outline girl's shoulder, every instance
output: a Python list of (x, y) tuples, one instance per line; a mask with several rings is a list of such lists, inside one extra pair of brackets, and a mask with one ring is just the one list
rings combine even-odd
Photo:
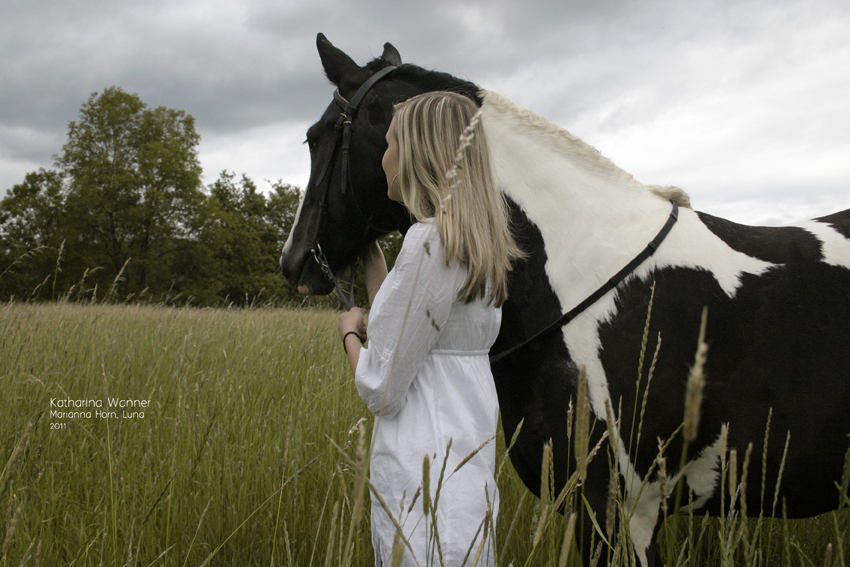
[(413, 224), (408, 230), (404, 238), (403, 245), (409, 247), (416, 243), (432, 242), (441, 243), (438, 228), (434, 218), (428, 218)]
[(428, 218), (414, 224), (409, 228), (404, 238), (399, 258), (412, 259), (419, 258), (422, 254), (435, 259), (444, 259), (443, 245), (435, 219)]
[(405, 237), (406, 238), (412, 235), (415, 237), (422, 237), (433, 234), (438, 234), (437, 224), (435, 218), (431, 217), (417, 222), (411, 225)]

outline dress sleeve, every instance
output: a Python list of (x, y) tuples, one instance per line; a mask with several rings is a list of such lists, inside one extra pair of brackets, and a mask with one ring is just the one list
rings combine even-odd
[(457, 294), (459, 266), (446, 267), (444, 250), (435, 225), (425, 222), (415, 225), (409, 230), (393, 269), (394, 275), (388, 289), (382, 289), (380, 303), (370, 316), (368, 328), (369, 347), (361, 351), (355, 374), (355, 382), (361, 397), (372, 412), (387, 417), (393, 417), (404, 406), (408, 390), (447, 321)]

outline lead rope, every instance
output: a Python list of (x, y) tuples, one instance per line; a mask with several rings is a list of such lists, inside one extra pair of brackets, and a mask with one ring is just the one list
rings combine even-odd
[(355, 261), (351, 269), (351, 283), (348, 297), (343, 291), (338, 280), (332, 272), (326, 258), (321, 249), (317, 241), (315, 248), (311, 249), (311, 253), (325, 275), (334, 285), (339, 296), (347, 311), (355, 307), (354, 299), (355, 289), (355, 283), (359, 270), (359, 261)]

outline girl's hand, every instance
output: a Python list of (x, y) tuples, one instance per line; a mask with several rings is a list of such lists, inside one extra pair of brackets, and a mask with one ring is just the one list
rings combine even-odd
[(367, 333), (362, 312), (359, 307), (354, 307), (350, 310), (340, 314), (339, 319), (338, 330), (340, 338), (343, 339), (348, 332), (356, 332), (364, 342), (367, 338)]

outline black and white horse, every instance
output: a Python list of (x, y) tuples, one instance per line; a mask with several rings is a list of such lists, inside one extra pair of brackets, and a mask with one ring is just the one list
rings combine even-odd
[[(405, 231), (410, 222), (403, 208), (389, 200), (381, 160), (393, 103), (424, 91), (451, 90), (467, 95), (482, 107), (482, 124), (489, 139), (497, 183), (508, 198), (519, 243), (530, 255), (513, 269), (500, 335), (491, 352), (499, 353), (532, 336), (591, 295), (647, 246), (669, 218), (672, 199), (680, 204), (677, 222), (652, 256), (641, 263), (624, 280), (565, 325), (492, 364), (505, 434), (510, 439), (520, 421), (525, 420), (510, 459), (529, 490), (539, 495), (543, 446), (552, 439), (556, 486), (562, 486), (575, 467), (567, 436), (567, 409), (576, 396), (579, 370), (586, 369), (590, 407), (597, 421), (591, 444), (606, 430), (606, 400), (615, 409), (618, 435), (627, 440), (644, 395), (646, 377), (637, 385), (640, 350), (653, 285), (649, 354), (660, 336), (663, 343), (648, 395), (640, 445), (629, 451), (619, 442), (618, 464), (623, 478), (624, 503), (634, 512), (627, 521), (637, 557), (644, 566), (655, 564), (659, 506), (673, 488), (662, 491), (656, 476), (645, 478), (657, 453), (658, 439), (668, 439), (682, 423), (685, 382), (694, 359), (703, 307), (708, 311), (706, 338), (709, 347), (701, 425), (685, 470), (670, 472), (669, 488), (682, 475), (698, 509), (718, 514), (723, 496), (719, 488), (722, 425), (728, 424), (728, 448), (742, 453), (754, 443), (750, 466), (753, 477), (766, 466), (766, 486), (746, 492), (749, 511), (762, 510), (761, 492), (773, 496), (787, 436), (791, 433), (778, 495), (789, 517), (808, 517), (836, 508), (850, 422), (850, 210), (785, 228), (748, 227), (690, 209), (686, 194), (677, 189), (642, 185), (585, 143), (542, 118), (472, 84), (445, 74), (402, 63), (397, 50), (387, 43), (382, 56), (362, 68), (319, 34), (317, 44), (325, 72), (341, 94), (307, 133), (312, 160), (311, 178), (281, 259), (285, 276), (304, 293), (328, 293), (333, 286), (311, 253), (319, 244), (332, 271), (343, 271), (372, 240), (392, 230)], [(607, 458), (592, 461), (582, 493), (603, 520), (610, 476)], [(367, 80), (388, 65), (398, 67), (360, 92), (359, 110), (340, 119), (341, 110)], [(666, 454), (679, 455), (683, 444), (676, 435)], [(763, 462), (762, 447), (770, 411), (770, 439)], [(347, 120), (351, 126), (345, 137), (337, 133)]]

